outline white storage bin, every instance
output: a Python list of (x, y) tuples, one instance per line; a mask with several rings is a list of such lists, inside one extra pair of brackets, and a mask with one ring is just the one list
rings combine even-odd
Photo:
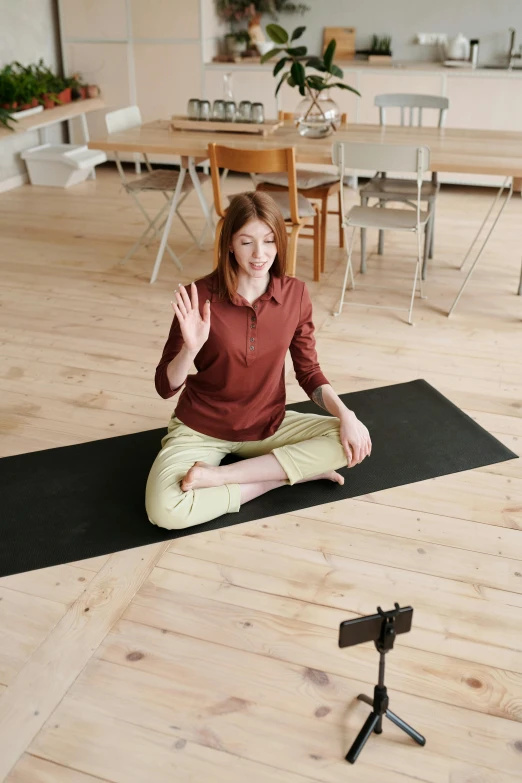
[(83, 181), (88, 177), (94, 166), (106, 161), (105, 152), (88, 149), (86, 145), (59, 144), (45, 144), (25, 150), (21, 153), (21, 157), (26, 161), (31, 184), (47, 186), (68, 187)]

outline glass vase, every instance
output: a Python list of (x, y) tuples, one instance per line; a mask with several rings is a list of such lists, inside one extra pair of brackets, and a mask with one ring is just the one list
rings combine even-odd
[(312, 138), (322, 138), (331, 134), (341, 125), (341, 112), (337, 104), (330, 96), (328, 89), (320, 92), (313, 91), (308, 95), (298, 104), (294, 115), (300, 135)]

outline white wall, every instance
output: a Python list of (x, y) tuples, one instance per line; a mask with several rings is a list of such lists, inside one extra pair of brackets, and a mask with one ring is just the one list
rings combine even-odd
[[(43, 58), (46, 65), (54, 69), (59, 68), (59, 57), (57, 19), (55, 0), (0, 0), (0, 67), (14, 60), (18, 60), (25, 65)], [(10, 180), (26, 176), (26, 167), (19, 155), (20, 150), (39, 144), (38, 132), (30, 132), (3, 139), (0, 143), (0, 189), (5, 188)], [(50, 128), (49, 133), (49, 140), (61, 141), (62, 133), (61, 128)]]
[[(483, 62), (496, 60), (507, 51), (509, 42), (508, 27), (514, 27), (517, 31), (517, 41), (522, 44), (522, 0), (402, 0), (310, 0), (304, 0), (311, 10), (302, 15), (281, 15), (278, 22), (288, 29), (302, 24), (308, 27), (301, 41), (309, 47), (309, 52), (318, 53), (322, 47), (323, 26), (352, 26), (356, 28), (356, 47), (363, 49), (369, 44), (372, 34), (391, 35), (393, 54), (397, 59), (420, 60), (436, 60), (436, 53), (433, 47), (418, 46), (413, 42), (416, 32), (442, 32), (454, 37), (459, 31), (469, 38), (478, 38), (480, 42), (480, 55)], [(269, 23), (271, 19), (263, 18), (263, 24)]]

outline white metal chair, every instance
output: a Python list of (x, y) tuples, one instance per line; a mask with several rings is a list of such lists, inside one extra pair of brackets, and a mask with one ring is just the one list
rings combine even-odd
[[(379, 119), (381, 127), (386, 125), (386, 108), (400, 109), (400, 124), (420, 127), (423, 123), (423, 110), (438, 110), (438, 128), (444, 127), (449, 101), (446, 97), (420, 94), (397, 93), (399, 94), (383, 94), (375, 96), (375, 104), (379, 109)], [(386, 202), (406, 202), (416, 198), (416, 182), (406, 179), (388, 178), (385, 172), (380, 172), (360, 189), (361, 205), (365, 206), (370, 198), (378, 198), (380, 206), (385, 207)], [(428, 258), (433, 258), (435, 209), (436, 199), (440, 186), (437, 180), (437, 173), (433, 171), (431, 181), (422, 182), (422, 201), (427, 201), (432, 223), (429, 234), (430, 240), (428, 245), (428, 232), (426, 232), (422, 276), (424, 280), (426, 276)], [(366, 254), (365, 230), (361, 229), (361, 273), (365, 272)], [(379, 231), (378, 253), (382, 255), (384, 248), (384, 231)]]
[[(343, 226), (346, 233), (347, 261), (339, 307), (333, 315), (340, 315), (343, 307), (348, 276), (350, 276), (351, 286), (355, 288), (352, 264), (352, 254), (355, 232), (357, 228), (364, 230), (368, 228), (413, 232), (417, 239), (417, 259), (409, 308), (400, 308), (351, 302), (349, 304), (382, 309), (403, 309), (408, 311), (408, 323), (412, 325), (412, 316), (417, 279), (420, 285), (420, 296), (424, 299), (421, 269), (422, 263), (421, 232), (426, 229), (429, 233), (431, 224), (429, 207), (426, 211), (421, 211), (423, 175), (430, 169), (430, 150), (427, 146), (399, 145), (384, 145), (373, 143), (358, 143), (336, 142), (332, 149), (332, 160), (339, 168), (339, 176), (342, 182), (346, 169), (359, 170), (379, 170), (397, 173), (416, 173), (416, 194), (415, 203), (400, 209), (382, 209), (379, 205), (371, 206), (355, 206), (346, 214), (344, 206), (344, 194), (341, 188), (342, 211), (344, 216)], [(349, 238), (348, 228), (353, 229)]]
[[(125, 190), (133, 199), (149, 225), (121, 262), (122, 264), (129, 260), (139, 247), (144, 243), (147, 247), (163, 231), (159, 249), (150, 282), (155, 282), (165, 248), (179, 269), (182, 269), (181, 259), (191, 248), (179, 256), (172, 250), (167, 241), (167, 237), (174, 211), (195, 243), (201, 248), (207, 226), (207, 221), (201, 236), (198, 240), (178, 209), (194, 187), (191, 177), (185, 177), (186, 169), (182, 166), (180, 171), (165, 169), (153, 169), (146, 153), (142, 153), (148, 172), (129, 181), (126, 176), (117, 151), (113, 154)], [(141, 126), (142, 122), (141, 114), (138, 106), (134, 105), (107, 113), (105, 119), (108, 134), (120, 132)], [(166, 203), (152, 220), (137, 196), (144, 191), (162, 192)], [(197, 176), (201, 183), (210, 180), (209, 176), (198, 172)]]

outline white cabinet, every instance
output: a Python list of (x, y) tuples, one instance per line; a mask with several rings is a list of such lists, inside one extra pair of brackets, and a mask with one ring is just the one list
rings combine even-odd
[(448, 77), (446, 93), (450, 103), (446, 124), (450, 128), (472, 128), (488, 130), (522, 131), (522, 75), (492, 75), (488, 73), (475, 76)]

